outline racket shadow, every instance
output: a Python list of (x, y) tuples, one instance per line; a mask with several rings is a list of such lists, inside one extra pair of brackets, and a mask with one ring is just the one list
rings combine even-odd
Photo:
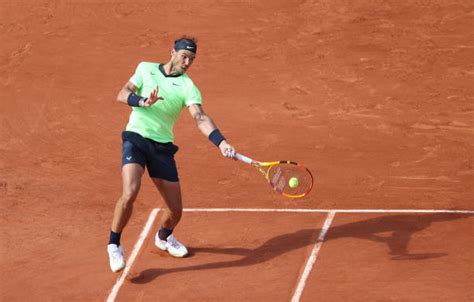
[[(438, 214), (409, 215), (388, 215), (345, 224), (332, 226), (329, 230), (324, 242), (347, 238), (353, 238), (372, 241), (378, 243), (386, 244), (392, 260), (421, 260), (446, 256), (448, 253), (434, 253), (430, 252), (420, 253), (409, 253), (408, 246), (413, 234), (425, 229), (434, 223), (445, 222), (473, 216), (472, 214)], [(169, 274), (190, 271), (221, 269), (254, 265), (268, 261), (293, 250), (314, 245), (316, 239), (319, 235), (321, 229), (303, 229), (296, 232), (280, 235), (270, 239), (255, 249), (241, 248), (192, 247), (189, 248), (192, 257), (201, 253), (210, 253), (243, 256), (239, 259), (228, 261), (222, 261), (169, 269), (153, 268), (147, 269), (129, 278), (130, 283), (143, 284), (153, 281), (157, 277)], [(389, 236), (380, 235), (389, 232)]]
[(369, 219), (362, 221), (331, 227), (325, 240), (326, 241), (334, 240), (351, 237), (378, 243), (386, 244), (388, 248), (388, 252), (392, 260), (422, 260), (442, 257), (448, 255), (447, 253), (435, 253), (431, 252), (415, 253), (410, 253), (409, 248), (409, 244), (412, 239), (413, 234), (421, 231), (436, 223), (446, 222), (459, 219), (471, 217), (474, 214), (440, 213), (426, 214), (388, 215)]

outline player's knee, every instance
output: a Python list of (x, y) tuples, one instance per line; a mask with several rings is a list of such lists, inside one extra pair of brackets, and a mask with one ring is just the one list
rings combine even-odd
[(134, 200), (123, 196), (122, 197), (119, 202), (120, 202), (120, 207), (125, 211), (130, 209), (134, 206), (133, 205)]
[(132, 204), (136, 199), (138, 194), (138, 190), (129, 189), (125, 189), (122, 194), (122, 199), (121, 197), (122, 205), (123, 207), (127, 207)]

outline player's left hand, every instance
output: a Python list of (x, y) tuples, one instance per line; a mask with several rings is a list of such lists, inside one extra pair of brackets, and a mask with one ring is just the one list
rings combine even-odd
[(219, 148), (223, 156), (227, 158), (234, 158), (235, 160), (235, 155), (236, 153), (235, 148), (224, 140), (219, 144)]
[(159, 100), (163, 100), (165, 99), (161, 96), (158, 96), (159, 87), (157, 86), (150, 94), (149, 98), (144, 102), (143, 107), (149, 107), (155, 103)]

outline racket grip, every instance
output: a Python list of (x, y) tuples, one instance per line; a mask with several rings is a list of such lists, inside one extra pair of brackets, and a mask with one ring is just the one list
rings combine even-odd
[(252, 165), (255, 161), (250, 158), (238, 153), (236, 153), (235, 156), (237, 159), (245, 163)]

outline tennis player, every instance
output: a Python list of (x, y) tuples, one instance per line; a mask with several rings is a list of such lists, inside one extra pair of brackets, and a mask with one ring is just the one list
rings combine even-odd
[(141, 62), (136, 69), (135, 73), (120, 91), (116, 100), (133, 108), (126, 129), (122, 134), (122, 172), (123, 192), (116, 204), (111, 229), (109, 243), (107, 248), (109, 256), (111, 271), (116, 272), (122, 270), (125, 266), (124, 251), (120, 243), (121, 234), (132, 213), (133, 204), (140, 189), (142, 175), (146, 168), (151, 179), (165, 202), (165, 208), (162, 215), (161, 226), (155, 236), (155, 244), (159, 249), (167, 251), (174, 257), (185, 257), (188, 252), (187, 248), (175, 238), (173, 231), (180, 220), (183, 210), (180, 185), (174, 154), (178, 151), (178, 147), (174, 143), (173, 127), (182, 110), (187, 108), (194, 119), (198, 128), (212, 143), (218, 147), (222, 155), (228, 158), (233, 158), (236, 152), (233, 146), (228, 143), (211, 118), (203, 111), (201, 93), (186, 72), (192, 64), (195, 58), (197, 49), (197, 42), (194, 37), (184, 36), (175, 41), (169, 62), (165, 64)]

